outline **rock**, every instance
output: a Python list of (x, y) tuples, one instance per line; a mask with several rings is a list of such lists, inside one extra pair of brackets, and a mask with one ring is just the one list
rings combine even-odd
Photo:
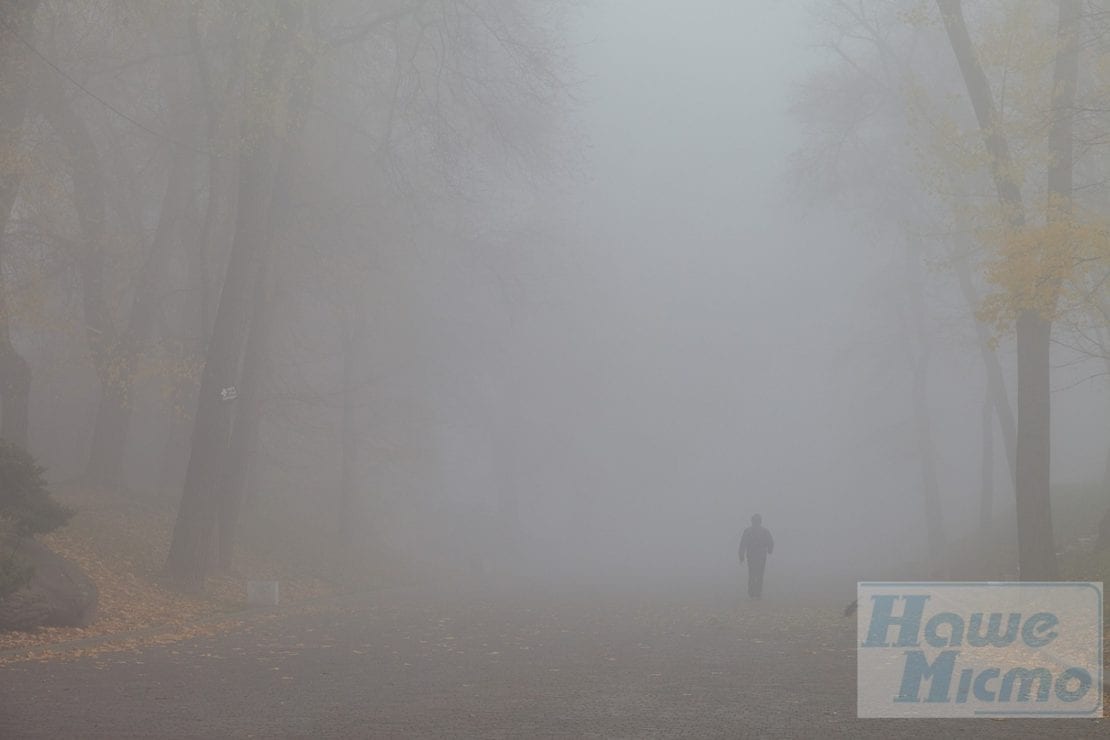
[(87, 626), (95, 618), (98, 596), (96, 586), (80, 568), (33, 539), (24, 537), (15, 548), (16, 555), (34, 568), (30, 583), (0, 601), (0, 630), (19, 630), (42, 626)]

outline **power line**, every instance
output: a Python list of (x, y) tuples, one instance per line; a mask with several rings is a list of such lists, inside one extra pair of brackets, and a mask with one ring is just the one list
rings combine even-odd
[(115, 107), (107, 101), (84, 86), (26, 40), (7, 23), (2, 23), (0, 27), (11, 35), (51, 69), (79, 90), (121, 118), (154, 137), (175, 146), (182, 147), (195, 153), (207, 156), (219, 157), (211, 152), (200, 149), (188, 143), (171, 138), (151, 128)]

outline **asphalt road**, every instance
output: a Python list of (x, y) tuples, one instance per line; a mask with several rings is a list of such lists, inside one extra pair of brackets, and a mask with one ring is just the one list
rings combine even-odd
[(0, 737), (338, 737), (845, 738), (1061, 738), (1110, 737), (1109, 720), (860, 720), (855, 717), (854, 623), (839, 616), (840, 604), (734, 603), (731, 597), (565, 590), (533, 587), (504, 590), (406, 590), (387, 592), (308, 612), (294, 611), (251, 620), (231, 633), (73, 660), (17, 663), (0, 668)]

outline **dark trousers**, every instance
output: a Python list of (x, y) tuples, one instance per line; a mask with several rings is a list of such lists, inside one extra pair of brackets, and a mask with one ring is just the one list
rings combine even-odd
[(754, 598), (761, 598), (766, 560), (765, 558), (747, 557), (748, 569), (748, 596)]

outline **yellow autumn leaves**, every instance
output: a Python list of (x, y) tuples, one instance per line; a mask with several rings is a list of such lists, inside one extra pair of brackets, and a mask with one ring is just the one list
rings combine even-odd
[(984, 261), (985, 278), (994, 290), (985, 298), (978, 317), (1001, 331), (1007, 329), (1023, 311), (1032, 311), (1052, 322), (1065, 310), (1081, 310), (1087, 303), (1097, 300), (1110, 289), (1104, 276), (1110, 272), (1110, 220), (1067, 216), (1036, 225), (1030, 225), (1020, 228), (1002, 227), (984, 232), (981, 236), (987, 249)]

